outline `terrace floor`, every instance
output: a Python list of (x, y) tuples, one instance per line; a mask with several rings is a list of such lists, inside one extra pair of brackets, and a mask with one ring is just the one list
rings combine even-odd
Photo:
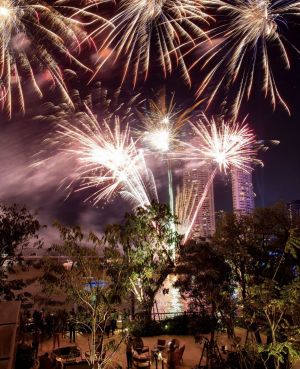
[[(172, 338), (176, 338), (180, 341), (180, 346), (184, 344), (185, 346), (185, 351), (183, 357), (183, 362), (179, 367), (183, 369), (191, 368), (198, 364), (202, 352), (203, 346), (202, 344), (196, 343), (193, 336), (187, 336), (163, 335), (161, 336), (145, 337), (143, 340), (145, 346), (149, 346), (150, 350), (155, 346), (158, 338), (165, 339), (168, 343)], [(126, 355), (125, 351), (126, 347), (124, 342), (122, 342), (119, 349), (115, 354), (113, 358), (114, 362), (121, 364), (123, 368), (126, 368)], [(88, 336), (77, 334), (76, 339), (76, 345), (80, 348), (83, 353), (89, 350), (88, 341)], [(228, 338), (226, 333), (217, 333), (217, 338), (218, 346), (221, 350), (222, 345), (226, 346), (230, 350), (232, 343)], [(53, 348), (53, 341), (49, 339), (40, 344), (39, 356), (40, 355), (46, 352), (51, 352)], [(236, 329), (236, 335), (241, 338), (241, 345), (244, 341), (245, 337), (245, 330), (241, 329)], [(60, 347), (66, 346), (70, 345), (68, 337), (62, 338), (61, 336), (60, 343)], [(105, 338), (105, 341), (115, 338), (117, 343), (121, 338), (121, 335), (117, 333), (115, 336), (110, 336), (109, 338)], [(300, 369), (300, 362), (294, 366), (294, 369)], [(201, 365), (205, 364), (205, 356)], [(152, 363), (152, 368), (155, 368), (155, 363)], [(208, 337), (210, 335), (202, 335)]]

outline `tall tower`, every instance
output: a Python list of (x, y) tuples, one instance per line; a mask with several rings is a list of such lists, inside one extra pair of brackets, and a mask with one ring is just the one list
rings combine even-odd
[(205, 237), (211, 237), (215, 231), (215, 216), (214, 197), (213, 182), (209, 183), (212, 173), (212, 169), (210, 165), (205, 164), (197, 168), (189, 169), (185, 169), (183, 173), (183, 187), (187, 188), (187, 192), (193, 192), (186, 200), (188, 202), (187, 206), (191, 207), (191, 214), (193, 214), (199, 203), (207, 185), (209, 185), (208, 190), (202, 205), (197, 214), (191, 233), (192, 238)]
[(251, 213), (255, 209), (253, 188), (252, 179), (252, 172), (246, 172), (236, 168), (233, 168), (231, 171), (232, 186), (233, 208), (234, 213), (243, 215)]

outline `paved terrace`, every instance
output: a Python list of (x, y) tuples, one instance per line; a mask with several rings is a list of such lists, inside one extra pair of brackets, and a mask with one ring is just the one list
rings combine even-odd
[[(191, 368), (198, 364), (203, 348), (203, 344), (196, 343), (193, 336), (162, 335), (162, 336), (145, 337), (143, 340), (145, 346), (149, 346), (150, 350), (155, 346), (158, 338), (165, 339), (168, 343), (172, 338), (176, 338), (180, 341), (180, 346), (185, 345), (185, 351), (183, 357), (183, 362), (180, 366), (181, 369)], [(126, 349), (125, 343), (122, 343), (118, 351), (113, 358), (114, 362), (121, 364), (123, 368), (127, 368), (125, 348)], [(88, 336), (77, 334), (76, 339), (76, 345), (84, 352), (89, 350), (88, 343)], [(229, 340), (226, 333), (218, 333), (217, 338), (218, 346), (221, 352), (221, 346), (223, 345), (230, 349), (232, 344), (232, 340)], [(53, 348), (53, 344), (52, 339), (43, 342), (40, 347), (39, 354), (40, 355), (46, 352), (51, 352)], [(236, 334), (241, 340), (241, 344), (244, 344), (245, 334), (245, 330), (241, 329), (236, 329)], [(68, 337), (61, 338), (60, 346), (68, 346), (70, 345)], [(105, 343), (108, 340), (113, 338), (120, 339), (121, 335), (117, 334), (114, 336), (110, 336), (109, 338), (105, 338)], [(300, 369), (300, 362), (294, 366), (294, 369)], [(150, 367), (155, 368), (155, 365), (154, 361)], [(205, 356), (201, 364), (205, 365)], [(202, 336), (209, 338), (209, 334), (203, 335)], [(264, 342), (265, 338), (266, 337), (262, 337)], [(161, 365), (157, 366), (160, 369)]]

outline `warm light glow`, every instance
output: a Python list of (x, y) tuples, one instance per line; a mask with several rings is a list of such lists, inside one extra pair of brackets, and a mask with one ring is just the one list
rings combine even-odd
[(167, 116), (163, 118), (162, 121), (163, 124), (168, 125), (170, 122), (169, 117)]
[(214, 161), (218, 163), (221, 166), (223, 166), (226, 161), (226, 156), (225, 152), (216, 152), (215, 154), (214, 152), (215, 159), (214, 157)]
[(138, 135), (142, 137), (144, 142), (150, 150), (162, 153), (166, 153), (170, 151), (176, 140), (178, 132), (180, 128), (180, 121), (177, 121), (177, 112), (172, 112), (173, 106), (173, 102), (171, 102), (170, 111), (166, 114), (154, 101), (150, 100), (150, 109), (146, 110), (141, 116), (142, 124), (142, 130), (138, 131)]

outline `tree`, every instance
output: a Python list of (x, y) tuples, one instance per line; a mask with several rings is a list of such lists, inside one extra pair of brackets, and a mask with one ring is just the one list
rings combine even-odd
[(42, 227), (37, 219), (35, 214), (33, 214), (24, 207), (21, 207), (15, 204), (13, 205), (0, 204), (0, 299), (5, 299), (12, 300), (15, 296), (15, 291), (21, 289), (23, 285), (22, 281), (13, 280), (8, 282), (7, 277), (8, 272), (12, 271), (13, 264), (22, 260), (22, 253), (29, 245), (33, 247), (42, 247), (42, 242), (39, 238), (38, 233)]
[(105, 346), (104, 339), (106, 326), (116, 305), (120, 302), (120, 284), (115, 277), (113, 284), (106, 276), (99, 254), (99, 247), (103, 244), (95, 234), (91, 233), (86, 237), (79, 226), (68, 228), (56, 223), (56, 226), (60, 232), (62, 243), (53, 245), (50, 250), (51, 255), (63, 255), (72, 261), (72, 265), (70, 269), (66, 269), (54, 259), (46, 258), (44, 265), (44, 274), (41, 281), (45, 290), (49, 295), (64, 291), (69, 301), (77, 302), (79, 307), (79, 313), (76, 319), (76, 323), (81, 326), (83, 330), (90, 332), (90, 353), (88, 358), (91, 368), (103, 368), (112, 360), (114, 355), (122, 341), (122, 336), (119, 341), (115, 340), (111, 340)]
[(107, 225), (105, 233), (105, 259), (108, 260), (108, 272), (113, 281), (120, 278), (123, 280), (123, 286), (124, 290), (131, 291), (136, 297), (147, 318), (151, 317), (151, 311), (154, 304), (155, 296), (157, 292), (162, 285), (168, 275), (173, 271), (174, 265), (174, 252), (173, 248), (177, 248), (180, 241), (180, 236), (169, 226), (175, 221), (174, 217), (167, 206), (153, 202), (150, 206), (137, 208), (135, 212), (130, 214), (127, 213), (122, 224)]
[(214, 340), (214, 331), (220, 315), (226, 323), (233, 318), (235, 306), (235, 302), (232, 296), (235, 287), (232, 282), (231, 268), (225, 260), (222, 254), (215, 250), (212, 244), (205, 242), (191, 241), (181, 248), (180, 255), (176, 269), (176, 272), (179, 276), (175, 284), (179, 289), (183, 296), (187, 297), (189, 302), (189, 307), (193, 312), (196, 311), (207, 313), (209, 312), (211, 316), (211, 321), (214, 322), (215, 327), (212, 327), (211, 336), (211, 344)]
[(299, 321), (295, 318), (300, 305), (300, 283), (299, 264), (297, 259), (300, 243), (300, 237), (299, 230), (292, 228), (289, 231), (289, 235), (280, 257), (271, 253), (270, 258), (275, 258), (275, 262), (272, 266), (272, 274), (267, 272), (263, 280), (261, 279), (250, 287), (248, 297), (245, 303), (245, 317), (249, 316), (263, 323), (265, 329), (268, 334), (268, 342), (267, 346), (260, 346), (259, 351), (266, 369), (270, 368), (270, 365), (276, 369), (281, 368), (281, 364), (288, 368), (292, 362), (299, 358), (300, 353), (295, 345), (295, 338), (299, 336), (300, 328)]
[[(227, 261), (231, 266), (235, 282), (238, 283), (243, 301), (247, 298), (248, 290), (252, 283), (258, 283), (267, 277), (272, 277), (279, 262), (282, 258), (284, 254), (284, 249), (289, 237), (290, 228), (290, 224), (286, 209), (283, 204), (278, 204), (271, 208), (256, 209), (253, 214), (246, 215), (226, 214), (218, 229), (214, 238), (212, 241), (216, 248), (223, 254)], [(284, 263), (280, 268), (280, 276), (284, 277)]]
[[(245, 346), (236, 345), (237, 364), (233, 367), (247, 369), (261, 367), (272, 369), (286, 368), (292, 360), (299, 356), (294, 343), (300, 327), (296, 317), (300, 302), (299, 266), (300, 232), (296, 224), (291, 224), (285, 205), (278, 204), (273, 207), (264, 209), (256, 209), (253, 214), (237, 216), (233, 214), (227, 214), (221, 223), (214, 238), (209, 243), (193, 242), (182, 248), (177, 269), (180, 278), (177, 283), (183, 293), (191, 298), (189, 303), (194, 310), (197, 306), (211, 313), (220, 316), (233, 338), (235, 343), (234, 328), (236, 323), (235, 312), (239, 312), (238, 320), (241, 325), (247, 328)], [(260, 340), (258, 327), (268, 334), (268, 344), (263, 346)]]
[[(282, 204), (278, 204), (270, 208), (256, 209), (253, 214), (244, 216), (226, 215), (218, 230), (212, 242), (213, 247), (221, 253), (230, 267), (234, 280), (237, 284), (240, 298), (239, 304), (243, 309), (240, 318), (247, 329), (247, 338), (250, 337), (249, 332), (259, 326), (269, 335), (268, 346), (263, 346), (257, 339), (252, 342), (246, 340), (247, 350), (239, 353), (244, 357), (240, 364), (244, 368), (252, 367), (259, 358), (266, 368), (279, 368), (282, 363), (287, 363), (297, 355), (293, 345), (294, 333), (299, 332), (299, 328), (294, 319), (295, 312), (300, 302), (299, 289), (299, 277), (298, 260), (300, 245), (300, 238), (299, 229), (296, 224), (291, 225), (286, 207)], [(252, 363), (249, 359), (249, 352), (252, 352)], [(246, 361), (244, 353), (248, 355)]]

